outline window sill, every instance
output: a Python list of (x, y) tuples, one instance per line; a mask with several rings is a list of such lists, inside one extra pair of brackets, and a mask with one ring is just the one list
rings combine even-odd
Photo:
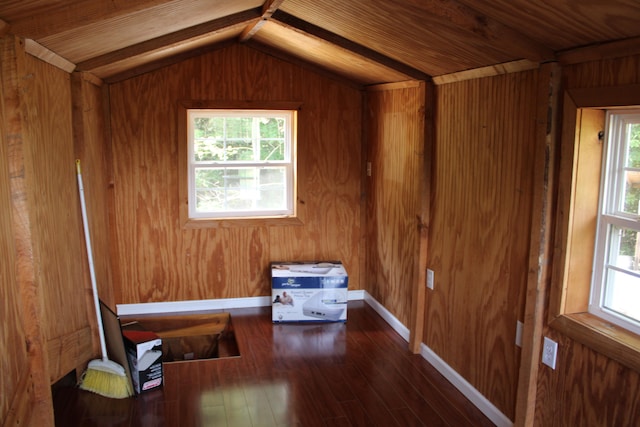
[(269, 218), (241, 218), (205, 219), (189, 219), (183, 223), (183, 228), (188, 229), (213, 228), (251, 227), (280, 226), (298, 226), (304, 224), (300, 218), (296, 217), (273, 217)]
[(640, 373), (640, 336), (585, 312), (560, 315), (550, 323), (551, 327), (560, 331), (577, 341), (606, 356)]

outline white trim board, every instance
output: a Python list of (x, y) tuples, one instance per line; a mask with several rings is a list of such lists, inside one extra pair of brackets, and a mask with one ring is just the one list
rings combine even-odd
[[(199, 311), (222, 310), (236, 308), (247, 308), (271, 306), (270, 296), (258, 297), (181, 301), (134, 304), (121, 304), (116, 306), (118, 316)], [(512, 427), (514, 423), (485, 397), (425, 344), (421, 344), (421, 355), (427, 361), (450, 382), (498, 427)], [(348, 294), (348, 300), (363, 300), (375, 310), (404, 340), (408, 342), (410, 333), (409, 329), (381, 304), (364, 290), (350, 290)]]
[[(436, 353), (423, 343), (421, 346), (421, 355), (426, 360), (441, 374), (459, 391), (466, 397), (486, 416), (498, 427), (513, 427), (513, 422), (457, 372), (436, 354)], [(410, 330), (403, 324), (390, 312), (370, 295), (366, 291), (364, 300), (407, 342), (409, 341)]]
[[(263, 296), (259, 297), (254, 297), (223, 299), (194, 300), (130, 304), (116, 304), (117, 314), (121, 316), (139, 315), (146, 314), (173, 313), (200, 311), (223, 310), (238, 308), (267, 307), (271, 305), (271, 300), (269, 296)], [(365, 299), (365, 290), (350, 290), (348, 293), (348, 300), (360, 300)]]

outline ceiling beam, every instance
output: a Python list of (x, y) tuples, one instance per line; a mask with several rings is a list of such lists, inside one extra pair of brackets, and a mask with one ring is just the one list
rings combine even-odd
[(640, 54), (640, 36), (626, 39), (609, 42), (600, 43), (593, 45), (570, 49), (558, 52), (558, 60), (563, 65), (568, 65), (591, 61), (597, 61)]
[(53, 10), (47, 10), (12, 23), (12, 33), (26, 38), (41, 39), (48, 36), (109, 19), (124, 16), (173, 1), (174, 0), (140, 0), (136, 1), (124, 0), (97, 1), (93, 0), (81, 0), (62, 5)]
[(0, 20), (0, 37), (3, 36), (9, 32), (10, 26), (8, 23), (1, 19)]
[(211, 35), (237, 25), (242, 25), (246, 23), (260, 18), (262, 12), (260, 8), (255, 8), (201, 24), (130, 46), (81, 62), (77, 64), (78, 69), (87, 71), (143, 54), (160, 49), (169, 47), (191, 39), (207, 35)]
[(264, 4), (262, 8), (262, 16), (260, 20), (254, 24), (247, 27), (243, 32), (239, 38), (239, 42), (245, 42), (253, 37), (264, 24), (278, 9), (285, 0), (267, 0)]
[(322, 39), (337, 46), (369, 59), (387, 67), (407, 75), (414, 79), (427, 81), (431, 81), (431, 76), (421, 71), (407, 65), (394, 59), (390, 58), (375, 51), (322, 28), (309, 23), (287, 13), (278, 10), (272, 14), (272, 19), (283, 25)]
[(462, 30), (480, 37), (493, 47), (519, 57), (533, 61), (540, 62), (555, 59), (555, 54), (553, 50), (529, 38), (524, 34), (496, 20), (484, 15), (470, 7), (464, 4), (465, 0), (407, 0), (413, 5), (433, 15), (443, 22), (447, 22), (458, 31)]
[(30, 39), (25, 39), (25, 51), (31, 55), (60, 69), (68, 73), (73, 72), (76, 67), (76, 65), (34, 41)]

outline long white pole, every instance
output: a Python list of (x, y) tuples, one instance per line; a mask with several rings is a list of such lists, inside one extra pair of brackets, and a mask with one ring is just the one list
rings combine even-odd
[(85, 240), (87, 254), (91, 280), (93, 296), (100, 341), (103, 362), (108, 360), (102, 318), (100, 313), (100, 309), (93, 258), (86, 208), (83, 183), (81, 171), (80, 161), (78, 158), (76, 162), (77, 178), (79, 189), (80, 198)]

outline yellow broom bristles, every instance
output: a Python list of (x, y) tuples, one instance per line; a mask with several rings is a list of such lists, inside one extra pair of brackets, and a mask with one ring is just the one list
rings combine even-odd
[[(133, 391), (131, 383), (127, 376), (119, 372), (105, 368), (102, 361), (92, 361), (89, 365), (82, 378), (79, 388), (107, 397), (120, 399), (129, 397), (133, 395)], [(115, 362), (106, 361), (115, 364)]]

